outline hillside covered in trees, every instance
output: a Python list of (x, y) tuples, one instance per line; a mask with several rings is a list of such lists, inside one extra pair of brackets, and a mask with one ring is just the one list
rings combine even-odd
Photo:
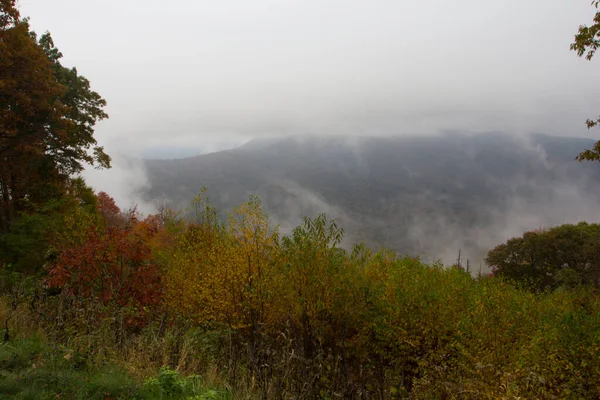
[[(159, 179), (152, 187), (158, 199), (174, 190), (160, 185), (202, 171), (223, 210), (210, 203), (208, 193), (191, 182), (174, 195), (193, 198), (183, 207), (163, 207), (151, 216), (120, 208), (108, 193), (95, 191), (78, 175), (87, 164), (108, 169), (111, 160), (94, 138), (94, 124), (107, 117), (104, 100), (75, 68), (64, 67), (50, 34), (36, 35), (16, 8), (15, 0), (0, 1), (0, 398), (31, 399), (381, 399), (600, 398), (599, 225), (585, 222), (526, 232), (490, 249), (486, 256), (493, 273), (472, 275), (462, 263), (427, 262), (380, 246), (387, 236), (373, 238), (377, 246), (345, 243), (342, 222), (373, 218), (385, 228), (411, 217), (400, 209), (420, 202), (419, 215), (445, 215), (474, 228), (490, 209), (508, 207), (507, 198), (536, 202), (546, 195), (558, 196), (563, 186), (580, 190), (575, 197), (557, 197), (561, 212), (582, 210), (582, 193), (596, 195), (597, 165), (567, 164), (576, 146), (594, 143), (539, 136), (520, 144), (501, 135), (465, 139), (459, 135), (424, 140), (359, 139), (354, 159), (347, 157), (349, 143), (284, 140), (251, 143), (242, 149), (181, 161), (148, 163)], [(282, 228), (272, 221), (252, 185), (275, 212), (289, 209), (288, 192), (309, 197), (308, 205), (325, 209), (296, 221), (293, 213)], [(266, 173), (289, 175), (285, 184), (270, 180)], [(239, 191), (231, 193), (214, 186), (219, 182)], [(464, 233), (449, 226), (440, 226), (456, 237)], [(427, 158), (433, 172), (428, 172), (418, 158)], [(369, 232), (353, 232), (352, 241)], [(511, 180), (510, 192), (500, 183)], [(237, 174), (223, 173), (237, 165)], [(236, 204), (237, 195), (248, 197)]]
[(477, 268), (490, 248), (522, 232), (548, 226), (598, 220), (596, 211), (600, 205), (600, 165), (573, 162), (580, 150), (594, 145), (592, 140), (538, 135), (523, 137), (499, 133), (475, 134), (446, 133), (441, 135), (358, 138), (328, 137), (301, 137), (255, 140), (239, 148), (183, 159), (146, 161), (148, 184), (144, 198), (150, 202), (164, 201), (176, 207), (185, 206), (203, 186), (207, 186), (209, 199), (225, 214), (253, 194), (259, 195), (270, 217), (286, 231), (300, 223), (303, 217), (325, 212), (345, 229), (347, 247), (363, 242), (375, 247), (389, 248), (404, 254), (453, 263), (461, 249), (463, 258), (470, 258)]

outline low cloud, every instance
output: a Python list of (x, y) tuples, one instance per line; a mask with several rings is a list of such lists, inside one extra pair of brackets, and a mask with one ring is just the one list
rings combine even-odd
[(211, 143), (272, 135), (385, 135), (426, 134), (445, 129), (523, 133), (538, 132), (569, 136), (597, 135), (586, 130), (584, 121), (598, 114), (600, 74), (597, 62), (580, 59), (568, 48), (579, 25), (592, 22), (595, 9), (586, 1), (545, 0), (484, 2), (474, 0), (388, 1), (330, 0), (281, 1), (269, 0), (241, 1), (178, 0), (168, 7), (158, 0), (106, 0), (101, 2), (20, 0), (22, 11), (38, 32), (51, 31), (67, 66), (74, 66), (92, 82), (92, 87), (107, 99), (110, 119), (101, 126), (102, 145), (159, 159), (200, 153)]
[(112, 155), (111, 168), (101, 170), (90, 168), (86, 169), (82, 174), (87, 183), (97, 192), (104, 191), (114, 198), (117, 205), (123, 210), (135, 207), (141, 212), (145, 214), (149, 214), (156, 211), (156, 205), (143, 200), (142, 193), (148, 187), (149, 181), (142, 159), (127, 157), (117, 153)]

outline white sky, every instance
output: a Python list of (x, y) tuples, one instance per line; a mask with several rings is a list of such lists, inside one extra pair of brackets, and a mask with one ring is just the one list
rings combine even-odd
[(580, 24), (590, 24), (595, 10), (588, 0), (505, 0), (501, 1), (461, 0), (187, 0), (19, 0), (22, 15), (31, 17), (31, 25), (40, 34), (48, 29), (64, 56), (63, 65), (76, 67), (108, 102), (110, 119), (97, 126), (97, 138), (110, 152), (159, 156), (182, 155), (224, 147), (263, 135), (292, 134), (382, 134), (431, 133), (447, 129), (475, 131), (500, 130), (517, 133), (539, 132), (600, 138), (600, 131), (587, 131), (583, 122), (600, 114), (600, 60), (587, 62), (568, 49)]

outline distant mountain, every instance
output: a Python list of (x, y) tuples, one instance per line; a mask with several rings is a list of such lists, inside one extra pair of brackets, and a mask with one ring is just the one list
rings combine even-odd
[(539, 135), (519, 137), (498, 133), (470, 135), (453, 133), (434, 136), (373, 138), (365, 137), (294, 137), (254, 140), (236, 149), (183, 159), (145, 161), (150, 183), (145, 196), (148, 201), (163, 199), (175, 206), (185, 206), (205, 185), (212, 203), (225, 213), (246, 200), (250, 194), (258, 194), (272, 219), (285, 231), (298, 224), (302, 217), (324, 212), (336, 219), (346, 232), (346, 245), (362, 241), (372, 246), (383, 246), (411, 255), (420, 255), (429, 260), (440, 258), (447, 262), (454, 260), (461, 248), (463, 255), (478, 263), (490, 248), (527, 230), (569, 222), (600, 221), (600, 164), (578, 163), (574, 159), (579, 152), (593, 144), (593, 140)]

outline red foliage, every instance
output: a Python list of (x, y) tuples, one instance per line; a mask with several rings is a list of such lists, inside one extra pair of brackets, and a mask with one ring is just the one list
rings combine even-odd
[(105, 192), (99, 192), (97, 196), (98, 201), (97, 205), (98, 211), (104, 218), (108, 226), (123, 225), (123, 222), (125, 222), (120, 209), (116, 204), (115, 200)]
[(50, 267), (47, 282), (49, 286), (61, 288), (69, 295), (97, 299), (106, 304), (110, 303), (139, 310), (147, 310), (159, 305), (162, 293), (162, 286), (160, 268), (151, 260), (151, 249), (147, 241), (155, 232), (142, 226), (132, 229), (110, 226), (101, 233), (90, 229), (86, 242), (81, 246), (70, 248), (63, 248), (59, 243), (58, 248), (60, 255), (57, 263)]

